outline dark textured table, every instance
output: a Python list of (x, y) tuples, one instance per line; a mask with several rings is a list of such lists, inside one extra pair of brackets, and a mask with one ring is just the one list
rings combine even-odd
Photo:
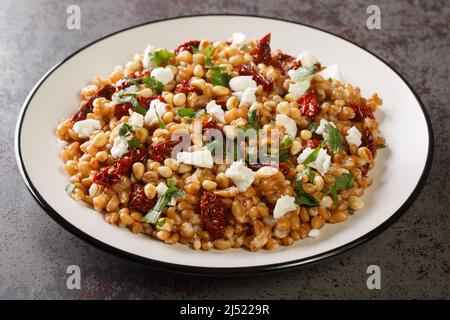
[[(0, 216), (0, 298), (108, 299), (113, 298), (142, 299), (174, 298), (178, 299), (269, 298), (309, 299), (326, 298), (450, 298), (450, 251), (449, 142), (450, 115), (449, 104), (449, 38), (450, 9), (447, 1), (374, 1), (381, 9), (381, 30), (366, 29), (367, 7), (372, 2), (356, 1), (198, 1), (31, 1), (1, 0), (0, 5), (0, 61), (4, 69), (1, 75), (0, 98), (0, 153), (1, 157)], [(66, 231), (46, 215), (29, 194), (20, 176), (13, 153), (14, 128), (18, 112), (26, 96), (33, 86), (48, 69), (75, 50), (98, 38), (131, 25), (169, 17), (206, 13), (238, 13), (277, 17), (317, 26), (354, 41), (385, 59), (411, 83), (423, 101), (432, 120), (436, 141), (435, 159), (428, 182), (414, 205), (394, 225), (371, 241), (339, 256), (309, 267), (258, 277), (221, 279), (192, 277), (159, 272), (105, 253), (83, 242)], [(81, 290), (68, 290), (66, 284), (66, 267), (73, 264), (80, 266), (82, 275)], [(66, 8), (73, 3), (81, 8), (81, 30), (67, 30), (66, 25)], [(381, 290), (368, 290), (366, 268), (373, 264), (381, 266)]]

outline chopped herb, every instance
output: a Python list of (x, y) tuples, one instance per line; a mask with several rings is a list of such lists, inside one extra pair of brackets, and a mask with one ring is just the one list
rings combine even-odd
[(142, 221), (148, 223), (152, 224), (156, 224), (160, 216), (163, 211), (171, 201), (172, 197), (180, 196), (184, 194), (184, 192), (176, 187), (174, 181), (170, 178), (167, 182), (168, 188), (162, 196), (158, 200), (154, 207), (145, 215)]
[(156, 110), (155, 109), (155, 113), (156, 115), (158, 120), (158, 124), (161, 130), (162, 129), (166, 129), (166, 127), (164, 123), (161, 119), (160, 116)]
[(314, 65), (312, 66), (301, 66), (298, 70), (300, 79), (301, 78), (305, 78), (317, 72), (318, 70), (318, 68)]
[(212, 84), (215, 85), (228, 86), (231, 77), (229, 74), (225, 73), (221, 73), (220, 71), (214, 70), (211, 75), (211, 79), (210, 79)]
[(247, 128), (253, 128), (257, 130), (259, 129), (259, 121), (258, 108), (257, 110), (256, 108), (249, 112), (248, 113), (248, 124)]
[(134, 147), (139, 148), (141, 145), (141, 141), (138, 139), (130, 139), (132, 140), (128, 140), (127, 143), (129, 147)]
[(206, 68), (210, 68), (214, 67), (213, 63), (212, 62), (212, 55), (214, 51), (214, 48), (210, 45), (204, 50), (205, 62), (205, 66)]
[(319, 153), (322, 147), (322, 145), (320, 145), (312, 151), (305, 159), (303, 162), (304, 165), (306, 165), (310, 163), (315, 161), (316, 160)]
[(199, 51), (198, 47), (191, 45), (191, 49), (193, 54), (198, 54), (199, 52)]
[(334, 184), (330, 187), (329, 192), (330, 193), (331, 193), (333, 200), (334, 203), (337, 204), (339, 203), (339, 200), (336, 188), (336, 185)]
[(115, 99), (117, 103), (119, 103), (123, 104), (128, 103), (132, 104), (133, 108), (134, 111), (140, 113), (140, 114), (145, 116), (147, 110), (139, 104), (138, 100), (133, 96), (135, 93), (129, 91), (123, 90), (122, 90), (117, 93), (117, 95)]
[(306, 207), (315, 207), (319, 205), (319, 201), (313, 196), (303, 191), (303, 184), (301, 180), (301, 176), (299, 176), (296, 182), (296, 184), (294, 190), (296, 194), (295, 201), (296, 204), (302, 205)]
[(353, 187), (354, 185), (354, 177), (352, 173), (345, 173), (337, 177), (335, 183), (337, 188), (341, 190), (347, 190)]
[(292, 143), (293, 141), (291, 137), (290, 136), (286, 136), (286, 138), (282, 141), (281, 146), (284, 149), (288, 148)]
[(279, 162), (283, 162), (287, 161), (291, 158), (290, 154), (282, 150), (280, 150), (278, 156), (278, 158)]
[(157, 80), (153, 77), (144, 77), (143, 80), (143, 85), (144, 83), (147, 87), (156, 91), (159, 93), (161, 93), (163, 89), (164, 85), (163, 83)]
[(75, 187), (75, 185), (71, 183), (70, 183), (66, 185), (65, 190), (68, 194), (70, 194), (74, 191)]
[(146, 115), (147, 111), (147, 110), (138, 103), (137, 104), (133, 104), (133, 111), (134, 111), (144, 116)]
[(248, 49), (248, 45), (246, 44), (244, 44), (241, 48), (242, 51), (246, 51)]
[(136, 95), (140, 89), (141, 88), (137, 85), (132, 85), (118, 92), (118, 95), (121, 96), (125, 96)]
[(331, 77), (329, 78), (328, 79), (329, 82), (333, 82), (332, 78)]
[(162, 228), (166, 222), (168, 220), (165, 218), (161, 219), (157, 222), (156, 226), (157, 224), (157, 227)]
[(123, 136), (122, 137), (127, 135), (133, 131), (132, 127), (128, 124), (127, 123), (123, 123), (119, 130), (119, 136)]
[(193, 118), (195, 117), (196, 113), (193, 109), (187, 108), (182, 108), (178, 110), (178, 114), (180, 117), (184, 117)]
[(327, 137), (325, 141), (328, 147), (331, 152), (335, 153), (339, 152), (340, 149), (342, 145), (343, 139), (341, 134), (339, 130), (330, 124), (328, 122), (325, 126), (325, 128), (327, 133)]
[(382, 149), (388, 147), (384, 144), (377, 144), (376, 147), (378, 149)]
[(309, 168), (307, 168), (306, 171), (306, 173), (310, 182), (313, 182), (314, 178), (315, 178), (316, 174), (314, 171)]
[(171, 58), (175, 58), (175, 54), (167, 50), (163, 50), (165, 49), (154, 52), (152, 55), (152, 60), (156, 66), (164, 66), (168, 64), (168, 62)]
[(316, 132), (317, 129), (319, 125), (312, 122), (311, 121), (308, 125), (308, 130), (310, 130), (312, 132)]

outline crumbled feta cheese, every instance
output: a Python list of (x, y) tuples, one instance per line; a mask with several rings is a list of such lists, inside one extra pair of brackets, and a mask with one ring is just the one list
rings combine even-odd
[(310, 79), (306, 79), (301, 81), (292, 83), (289, 86), (288, 92), (296, 99), (298, 99), (304, 95), (309, 88), (310, 86)]
[(243, 161), (239, 160), (232, 163), (230, 167), (226, 170), (225, 175), (226, 177), (230, 178), (239, 190), (240, 192), (244, 192), (250, 187), (254, 180), (254, 174), (252, 170), (246, 167)]
[(256, 101), (256, 97), (255, 93), (256, 93), (257, 86), (256, 82), (252, 78), (252, 76), (239, 76), (231, 79), (229, 84), (230, 88), (234, 91), (232, 94), (238, 98), (241, 104), (246, 104), (250, 105)]
[(110, 151), (111, 154), (114, 159), (117, 159), (121, 157), (126, 153), (128, 152), (128, 141), (132, 139), (132, 138), (131, 134), (127, 134), (129, 135), (123, 136), (118, 135), (114, 140), (113, 146), (112, 147)]
[(361, 142), (362, 135), (360, 131), (359, 131), (357, 127), (353, 126), (347, 132), (346, 138), (347, 142), (355, 145), (358, 147), (361, 145), (362, 141)]
[(246, 88), (251, 87), (257, 87), (257, 83), (253, 80), (252, 76), (238, 76), (232, 78), (229, 83), (230, 88), (234, 91), (244, 91)]
[(304, 51), (298, 56), (298, 60), (300, 60), (302, 64), (302, 66), (312, 66), (318, 62), (318, 61), (310, 52), (306, 51)]
[(205, 168), (212, 168), (213, 166), (213, 157), (210, 151), (208, 150), (199, 150), (201, 151), (187, 152), (181, 152), (177, 153), (177, 161), (183, 163)]
[(97, 120), (91, 119), (87, 119), (85, 120), (77, 121), (73, 126), (72, 130), (76, 132), (80, 138), (85, 138), (89, 137), (92, 133), (94, 131), (100, 129), (100, 122)]
[(171, 68), (167, 67), (163, 68), (164, 67), (160, 67), (152, 70), (151, 75), (153, 77), (164, 85), (170, 82), (174, 79), (174, 75), (172, 72)]
[(334, 64), (319, 72), (319, 76), (320, 75), (325, 79), (327, 80), (330, 79), (334, 81), (340, 81), (341, 83), (345, 83), (345, 79), (342, 76), (340, 72), (340, 68), (339, 68), (338, 64)]
[[(331, 158), (327, 153), (325, 149), (321, 148), (317, 156), (316, 160), (307, 164), (307, 166), (311, 167), (317, 170), (323, 175), (327, 172), (331, 164)], [(298, 157), (298, 163), (303, 163), (310, 153), (312, 153), (314, 149), (310, 148), (312, 147), (307, 147)]]
[(162, 102), (158, 99), (154, 99), (156, 100), (152, 100), (150, 104), (149, 109), (146, 114), (144, 119), (146, 124), (149, 125), (154, 121), (158, 121), (158, 115), (161, 119), (166, 112), (167, 112), (167, 108), (165, 103)]
[[(163, 182), (161, 182), (157, 185), (156, 190), (158, 197), (162, 197), (167, 190), (168, 190), (168, 186)], [(176, 198), (174, 197), (172, 197), (170, 202), (167, 204), (170, 206), (175, 206), (176, 204)]]
[(225, 123), (224, 116), (224, 112), (221, 106), (217, 104), (215, 100), (211, 100), (206, 106), (206, 112), (212, 116), (219, 121), (223, 123)]
[(290, 136), (294, 138), (296, 137), (297, 131), (297, 125), (295, 121), (291, 118), (283, 114), (277, 114), (276, 117), (276, 123), (274, 123), (278, 126), (282, 126), (286, 129), (286, 133)]
[(148, 45), (145, 50), (143, 54), (142, 63), (144, 68), (147, 69), (152, 65), (152, 60), (151, 60), (153, 52), (155, 51), (155, 47), (151, 46), (153, 45)]
[(89, 195), (90, 197), (94, 197), (96, 196), (99, 189), (98, 185), (96, 183), (92, 183), (89, 189)]
[(232, 36), (232, 43), (238, 45), (242, 45), (246, 42), (246, 38), (245, 34), (241, 33), (233, 33)]
[(295, 202), (295, 197), (286, 195), (279, 198), (276, 203), (273, 213), (274, 219), (278, 219), (285, 215), (287, 213), (293, 211), (297, 209), (297, 205)]
[(308, 234), (308, 237), (315, 238), (316, 238), (320, 235), (320, 231), (321, 230), (317, 229), (312, 228), (312, 230), (311, 228)]
[(139, 128), (139, 127), (143, 127), (144, 123), (144, 116), (141, 114), (137, 112), (133, 112), (130, 117), (129, 122), (132, 126)]
[(315, 133), (322, 135), (326, 140), (328, 138), (328, 134), (326, 132), (326, 125), (328, 124), (336, 128), (335, 124), (332, 122), (328, 122), (327, 120), (323, 119), (321, 119), (319, 125), (316, 130)]
[(246, 104), (250, 105), (256, 102), (256, 92), (257, 88), (255, 87), (249, 87), (243, 91), (240, 101), (241, 104)]

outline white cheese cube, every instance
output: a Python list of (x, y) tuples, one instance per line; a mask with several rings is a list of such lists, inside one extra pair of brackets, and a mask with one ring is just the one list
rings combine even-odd
[(327, 80), (330, 79), (334, 81), (340, 81), (341, 83), (345, 83), (345, 80), (341, 74), (338, 64), (333, 64), (335, 65), (332, 65), (319, 72), (319, 73), (323, 78)]
[(91, 135), (93, 131), (100, 129), (100, 122), (97, 120), (91, 119), (87, 119), (85, 120), (77, 121), (73, 126), (72, 130), (76, 132), (80, 138), (87, 138)]
[(215, 100), (211, 100), (206, 106), (206, 112), (216, 119), (222, 123), (225, 123), (224, 116), (224, 111), (220, 105), (217, 105), (216, 101)]
[(238, 76), (232, 78), (229, 83), (230, 88), (234, 91), (243, 91), (249, 87), (255, 87), (256, 89), (257, 85), (256, 83), (253, 79), (252, 76)]
[(117, 136), (114, 140), (114, 142), (110, 152), (113, 158), (116, 159), (120, 158), (129, 151), (128, 148), (128, 141), (132, 139), (132, 137), (130, 133), (129, 135), (125, 136)]
[(277, 114), (276, 117), (276, 125), (278, 126), (282, 126), (286, 129), (286, 133), (290, 136), (294, 138), (296, 137), (297, 131), (297, 125), (295, 121), (291, 118), (283, 114)]
[(287, 213), (293, 211), (297, 209), (297, 205), (295, 202), (295, 197), (289, 196), (286, 195), (279, 198), (276, 203), (273, 213), (274, 219), (278, 219), (285, 215)]
[[(321, 148), (315, 160), (306, 165), (317, 170), (323, 175), (327, 172), (331, 164), (331, 158), (327, 153), (325, 149)], [(299, 163), (303, 163), (310, 153), (311, 153), (315, 150), (313, 148), (307, 147), (298, 157), (297, 159)]]
[(171, 68), (167, 67), (163, 68), (164, 67), (160, 67), (152, 70), (151, 75), (153, 77), (164, 85), (170, 82), (174, 79), (174, 75), (172, 72)]
[(130, 117), (129, 122), (131, 126), (138, 128), (143, 127), (144, 123), (144, 117), (142, 114), (135, 112), (133, 112)]
[(310, 80), (308, 79), (306, 79), (301, 81), (292, 83), (289, 85), (288, 92), (296, 99), (298, 99), (302, 97), (310, 87)]
[(318, 60), (308, 51), (304, 51), (298, 56), (298, 60), (300, 60), (302, 64), (302, 66), (312, 66), (318, 62)]
[(353, 126), (347, 132), (346, 138), (347, 142), (355, 145), (358, 147), (361, 145), (362, 141), (361, 142), (362, 135), (360, 131), (359, 131), (357, 127)]
[(225, 175), (226, 177), (230, 178), (239, 190), (241, 192), (245, 192), (252, 184), (254, 180), (254, 174), (252, 170), (246, 167), (243, 161), (239, 160), (232, 163), (232, 165), (226, 170)]
[(199, 150), (201, 151), (187, 152), (179, 152), (177, 155), (177, 160), (178, 162), (192, 165), (199, 167), (208, 168), (212, 168), (214, 163), (213, 161), (213, 157), (210, 151), (208, 150)]
[(150, 104), (149, 109), (146, 114), (144, 119), (146, 124), (149, 125), (153, 122), (158, 120), (158, 116), (159, 116), (160, 120), (167, 111), (167, 107), (166, 104), (162, 102), (158, 99), (154, 99), (156, 100), (152, 100)]
[(242, 45), (246, 42), (246, 38), (245, 34), (241, 33), (233, 33), (232, 36), (232, 43), (236, 45)]

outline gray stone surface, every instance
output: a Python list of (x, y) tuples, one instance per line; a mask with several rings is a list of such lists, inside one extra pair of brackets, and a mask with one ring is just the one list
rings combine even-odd
[[(450, 119), (448, 69), (449, 63), (449, 20), (450, 9), (447, 1), (374, 1), (381, 7), (382, 29), (371, 31), (365, 27), (367, 2), (361, 1), (212, 1), (208, 0), (162, 1), (31, 1), (1, 0), (0, 5), (0, 59), (2, 67), (0, 93), (0, 178), (0, 298), (55, 299), (100, 299), (123, 298), (129, 299), (186, 298), (288, 298), (292, 299), (339, 298), (450, 298), (449, 220), (449, 123)], [(382, 57), (404, 75), (421, 97), (431, 117), (436, 138), (435, 159), (430, 178), (422, 193), (410, 210), (389, 229), (371, 241), (342, 255), (313, 266), (260, 277), (222, 279), (182, 276), (154, 271), (142, 265), (126, 261), (96, 249), (70, 234), (48, 217), (32, 198), (21, 179), (13, 154), (13, 140), (15, 123), (20, 106), (35, 83), (50, 67), (75, 50), (100, 37), (131, 25), (168, 17), (202, 13), (242, 13), (278, 17), (317, 26), (357, 42)], [(78, 4), (82, 11), (82, 28), (79, 32), (65, 29), (66, 9), (69, 4)], [(382, 272), (382, 290), (371, 291), (366, 288), (366, 267), (371, 264), (380, 265)], [(70, 291), (66, 287), (66, 267), (71, 264), (78, 264), (82, 270), (82, 289)]]

